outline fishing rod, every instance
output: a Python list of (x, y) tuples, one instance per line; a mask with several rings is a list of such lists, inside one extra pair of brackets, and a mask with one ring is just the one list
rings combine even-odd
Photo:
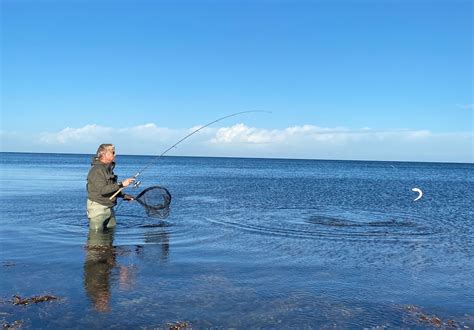
[[(248, 111), (244, 111), (231, 114), (217, 119), (193, 131), (185, 136), (177, 142), (163, 152), (154, 159), (153, 159), (145, 166), (136, 173), (133, 177), (135, 180), (139, 176), (147, 169), (156, 162), (168, 152), (174, 148), (179, 144), (196, 133), (205, 128), (215, 123), (228, 118), (239, 115), (247, 113), (253, 113), (257, 112), (272, 113), (268, 111), (258, 110), (250, 110)], [(108, 199), (112, 200), (126, 187), (122, 187)], [(135, 188), (139, 186), (141, 182), (137, 180), (134, 186)]]

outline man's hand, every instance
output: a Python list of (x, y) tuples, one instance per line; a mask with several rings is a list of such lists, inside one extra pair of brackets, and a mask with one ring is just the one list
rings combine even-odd
[(135, 178), (131, 177), (132, 178), (128, 178), (122, 181), (121, 183), (123, 187), (127, 187), (128, 186), (133, 182), (135, 181)]
[(134, 199), (134, 197), (130, 195), (124, 194), (123, 199), (127, 201), (133, 201)]

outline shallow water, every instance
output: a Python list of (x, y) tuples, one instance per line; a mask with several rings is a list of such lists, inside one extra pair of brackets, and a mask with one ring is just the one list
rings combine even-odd
[[(195, 328), (211, 327), (270, 328), (372, 327), (377, 326), (412, 327), (437, 325), (435, 317), (444, 325), (474, 327), (474, 226), (474, 184), (472, 164), (413, 163), (164, 157), (142, 174), (142, 188), (127, 191), (136, 194), (146, 187), (157, 184), (167, 187), (173, 196), (170, 216), (164, 220), (149, 218), (138, 203), (121, 203), (117, 209), (118, 227), (112, 232), (101, 234), (89, 233), (85, 213), (85, 182), (91, 156), (84, 155), (1, 153), (1, 186), (0, 319), (10, 324), (17, 320), (25, 327), (59, 328), (70, 327), (166, 328), (173, 322), (182, 321)], [(135, 173), (153, 158), (134, 156), (119, 156), (116, 172), (122, 179)], [(58, 296), (60, 300), (23, 306), (12, 305), (12, 295), (30, 297), (47, 294)], [(421, 200), (414, 202), (413, 186), (421, 188), (425, 194)]]

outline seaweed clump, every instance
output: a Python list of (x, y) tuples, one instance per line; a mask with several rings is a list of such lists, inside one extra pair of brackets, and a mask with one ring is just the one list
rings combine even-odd
[(17, 295), (13, 295), (13, 299), (12, 301), (13, 305), (28, 305), (33, 303), (36, 304), (41, 302), (45, 302), (49, 301), (56, 300), (59, 298), (51, 295), (48, 295), (36, 296), (25, 298), (23, 298)]
[(24, 321), (22, 320), (15, 320), (14, 322), (10, 323), (4, 320), (2, 323), (2, 326), (4, 330), (10, 330), (22, 328), (24, 324)]
[(409, 305), (410, 306), (406, 306), (406, 309), (416, 317), (417, 321), (421, 323), (428, 324), (433, 327), (440, 328), (460, 328), (459, 324), (453, 320), (447, 320), (445, 323), (441, 318), (434, 315), (429, 315), (422, 312), (419, 308), (415, 306)]
[(176, 321), (178, 322), (168, 323), (167, 322), (167, 326), (169, 330), (177, 330), (190, 329), (191, 327), (189, 323), (188, 322), (180, 321)]

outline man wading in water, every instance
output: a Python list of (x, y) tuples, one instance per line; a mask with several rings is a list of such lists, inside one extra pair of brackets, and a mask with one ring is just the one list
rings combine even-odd
[(90, 229), (99, 230), (115, 227), (116, 221), (113, 208), (116, 204), (117, 197), (130, 201), (134, 198), (121, 192), (115, 197), (111, 199), (109, 198), (120, 189), (128, 186), (136, 179), (132, 178), (127, 178), (121, 182), (117, 182), (117, 177), (113, 171), (115, 164), (115, 148), (113, 144), (101, 144), (98, 149), (96, 155), (92, 161), (92, 166), (88, 173), (87, 182), (87, 190), (88, 194), (87, 205), (87, 215), (89, 219), (89, 223)]

